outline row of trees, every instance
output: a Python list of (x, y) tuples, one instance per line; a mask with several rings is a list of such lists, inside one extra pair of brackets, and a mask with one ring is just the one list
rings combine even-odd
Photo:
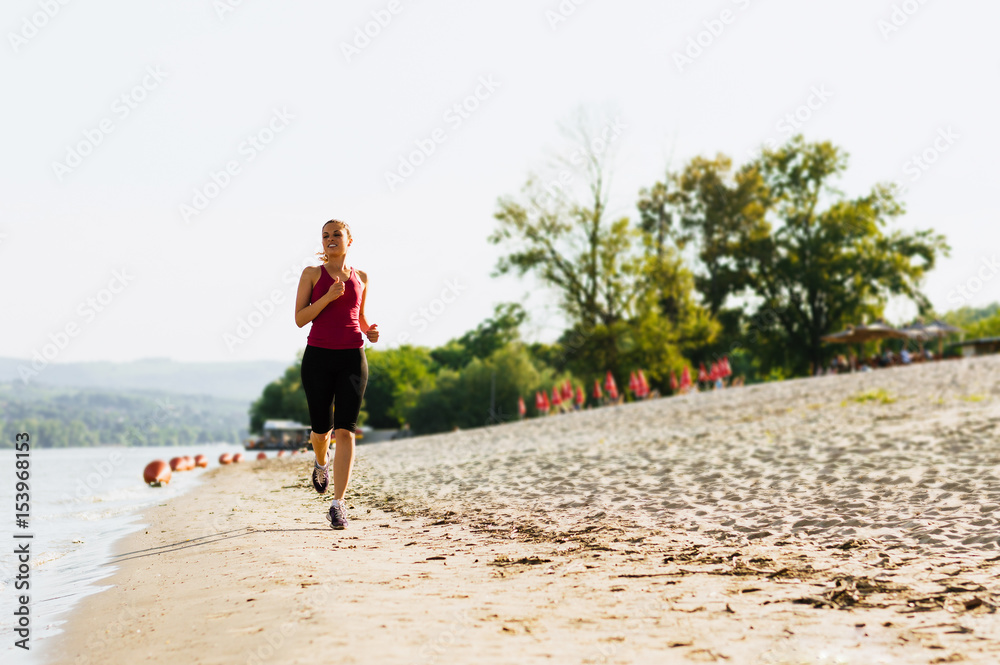
[(238, 443), (246, 437), (245, 402), (238, 400), (143, 391), (118, 392), (106, 390), (25, 386), (18, 384), (0, 384), (0, 447), (13, 447), (16, 432), (28, 432), (39, 447), (78, 447), (114, 444), (136, 446), (187, 445), (200, 443), (221, 442)]
[[(519, 328), (528, 315), (519, 304), (501, 304), (496, 307), (494, 315), (469, 332), (434, 349), (407, 345), (384, 350), (368, 349), (367, 354), (369, 374), (360, 424), (377, 428), (396, 428), (408, 422), (417, 434), (480, 426), (517, 418), (516, 408), (518, 397), (549, 389), (556, 383), (572, 377), (568, 372), (557, 372), (541, 357), (552, 352), (546, 345), (527, 345), (520, 340)], [(300, 378), (301, 352), (294, 365), (290, 366), (282, 377), (268, 385), (250, 410), (250, 430), (259, 432), (265, 420), (272, 418), (290, 418), (305, 423), (310, 422)]]
[(571, 324), (562, 341), (588, 339), (576, 355), (580, 365), (617, 367), (638, 352), (653, 381), (662, 386), (669, 370), (688, 360), (698, 362), (731, 353), (742, 357), (743, 369), (761, 375), (802, 375), (834, 353), (819, 338), (850, 323), (881, 317), (890, 296), (912, 299), (923, 316), (932, 313), (930, 303), (919, 287), (923, 278), (949, 249), (944, 237), (931, 230), (908, 232), (891, 228), (891, 222), (905, 212), (894, 185), (877, 184), (858, 196), (848, 197), (835, 186), (847, 168), (848, 154), (827, 142), (807, 143), (801, 135), (737, 167), (724, 155), (698, 158), (639, 192), (636, 219), (608, 214), (611, 150), (599, 150), (592, 124), (583, 118), (565, 134), (587, 156), (572, 182), (586, 183), (575, 192), (552, 184), (561, 180), (531, 175), (519, 197), (502, 197), (496, 217), (499, 224), (489, 239), (510, 251), (498, 264), (496, 273), (531, 274), (560, 294), (563, 310)]
[[(876, 184), (860, 195), (847, 196), (835, 186), (847, 168), (848, 154), (827, 142), (807, 143), (801, 135), (738, 166), (724, 155), (697, 158), (638, 192), (634, 215), (612, 213), (609, 202), (613, 150), (603, 127), (581, 115), (576, 124), (563, 130), (570, 145), (543, 174), (532, 173), (518, 195), (499, 198), (490, 242), (504, 249), (493, 275), (531, 276), (555, 292), (567, 327), (554, 344), (523, 343), (518, 332), (528, 315), (518, 304), (504, 304), (478, 328), (435, 349), (410, 347), (368, 352), (370, 375), (365, 400), (368, 422), (375, 427), (395, 427), (408, 421), (417, 433), (483, 425), (512, 418), (518, 396), (529, 396), (567, 378), (586, 386), (610, 368), (621, 384), (630, 372), (643, 367), (652, 386), (668, 395), (670, 372), (728, 355), (735, 373), (751, 381), (803, 375), (839, 350), (825, 346), (819, 338), (846, 325), (881, 317), (890, 296), (912, 299), (923, 316), (932, 316), (930, 304), (920, 289), (922, 279), (949, 250), (944, 237), (930, 230), (906, 232), (890, 226), (905, 210), (893, 185)], [(270, 416), (308, 419), (296, 365), (267, 389), (251, 410), (251, 429), (256, 430)]]

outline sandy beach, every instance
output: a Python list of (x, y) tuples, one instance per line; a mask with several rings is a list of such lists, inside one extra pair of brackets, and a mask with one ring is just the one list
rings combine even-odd
[(312, 454), (213, 469), (201, 487), (144, 513), (148, 527), (122, 542), (111, 589), (85, 599), (51, 649), (52, 662), (109, 665), (144, 663), (734, 663), (1000, 663), (1000, 528), (1000, 357), (985, 357), (688, 395), (401, 441), (359, 446), (346, 531), (331, 531), (324, 516), (330, 497), (316, 495), (309, 482)]

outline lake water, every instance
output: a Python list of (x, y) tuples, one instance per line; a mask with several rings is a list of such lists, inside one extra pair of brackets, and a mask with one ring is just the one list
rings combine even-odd
[[(142, 478), (143, 469), (150, 461), (178, 456), (204, 454), (209, 458), (209, 469), (217, 466), (220, 453), (244, 451), (243, 446), (228, 444), (207, 444), (195, 446), (152, 448), (101, 447), (61, 449), (32, 449), (30, 455), (30, 516), (27, 530), (15, 526), (15, 455), (12, 449), (0, 450), (0, 650), (0, 660), (6, 665), (40, 665), (47, 662), (45, 648), (60, 631), (73, 607), (84, 597), (108, 587), (101, 583), (117, 569), (109, 564), (115, 543), (125, 535), (144, 527), (138, 512), (196, 487), (205, 469), (174, 473), (170, 483), (160, 488), (147, 487)], [(17, 597), (27, 592), (30, 597), (31, 627), (30, 651), (15, 647), (14, 618)], [(15, 547), (22, 542), (30, 542), (30, 591), (15, 589), (18, 565)], [(14, 539), (14, 534), (33, 534), (32, 540)]]

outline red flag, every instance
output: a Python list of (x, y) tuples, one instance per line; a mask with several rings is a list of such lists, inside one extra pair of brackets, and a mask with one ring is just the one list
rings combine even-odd
[(547, 411), (547, 405), (545, 400), (541, 392), (536, 392), (536, 397), (535, 401), (536, 409), (540, 412)]
[(562, 400), (560, 395), (560, 391), (558, 387), (553, 387), (552, 394), (552, 405), (556, 406), (560, 405)]
[(563, 385), (562, 396), (563, 401), (570, 402), (573, 398), (573, 388), (572, 383), (570, 379), (566, 379)]
[(601, 388), (599, 379), (595, 379), (594, 384), (594, 390), (593, 395), (595, 399), (600, 400), (603, 395)]
[(686, 390), (692, 386), (691, 376), (689, 368), (685, 366), (682, 371), (681, 383), (680, 387), (682, 391)]
[(703, 362), (699, 364), (698, 378), (698, 382), (705, 382), (709, 380), (708, 374)]
[(672, 392), (676, 392), (679, 388), (679, 384), (675, 373), (671, 370), (670, 379), (670, 387)]
[(709, 375), (709, 380), (714, 383), (721, 377), (721, 371), (717, 362), (713, 363)]
[(637, 396), (641, 389), (639, 385), (638, 380), (634, 371), (630, 373), (629, 388), (630, 392)]
[(618, 398), (618, 391), (616, 383), (614, 378), (610, 370), (607, 373), (605, 382), (604, 387), (608, 392), (610, 398), (614, 400)]
[(544, 411), (547, 412), (549, 411), (551, 407), (546, 391), (543, 390), (541, 393), (543, 404)]
[(576, 394), (575, 398), (576, 404), (581, 405), (585, 402), (585, 397), (584, 392), (582, 386), (578, 386), (576, 389)]
[(523, 417), (526, 413), (526, 407), (524, 402), (523, 397), (519, 396), (518, 399), (518, 411), (519, 415)]
[(645, 397), (650, 393), (650, 388), (642, 370), (638, 369), (637, 378), (641, 389), (640, 396)]
[(732, 372), (728, 357), (729, 356), (724, 356), (722, 361), (723, 365), (724, 376), (727, 377), (732, 375)]

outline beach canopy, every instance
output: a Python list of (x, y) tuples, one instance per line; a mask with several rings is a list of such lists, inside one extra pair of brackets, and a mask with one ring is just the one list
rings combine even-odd
[(680, 387), (682, 391), (686, 390), (692, 386), (691, 376), (689, 368), (685, 366), (682, 371), (681, 382)]
[(560, 405), (562, 401), (560, 388), (556, 387), (553, 387), (552, 394), (552, 405)]
[(675, 392), (679, 389), (679, 384), (675, 372), (671, 371), (670, 376), (670, 382), (669, 384), (672, 391)]
[(935, 336), (933, 332), (929, 331), (924, 323), (919, 321), (916, 321), (908, 325), (898, 329), (907, 334), (908, 338), (920, 341), (925, 341), (931, 339)]
[(848, 326), (845, 330), (822, 337), (822, 341), (829, 343), (842, 343), (846, 344), (861, 343), (889, 338), (902, 339), (911, 338), (907, 333), (892, 327), (882, 321), (877, 321), (871, 324), (865, 324), (857, 326)]
[(938, 340), (938, 356), (943, 355), (943, 338), (949, 335), (966, 332), (961, 328), (948, 324), (940, 320), (935, 320), (923, 326), (924, 333), (931, 337), (936, 337)]
[(536, 408), (539, 412), (543, 412), (548, 410), (548, 406), (547, 401), (542, 392), (536, 392)]
[(594, 384), (594, 388), (593, 395), (595, 399), (600, 400), (603, 395), (601, 388), (599, 379), (595, 379)]
[(582, 386), (578, 386), (576, 389), (576, 393), (575, 400), (576, 404), (581, 405), (585, 402), (585, 397), (584, 392)]
[(722, 360), (723, 370), (723, 377), (728, 377), (732, 375), (732, 370), (729, 361), (728, 356), (724, 356)]
[(961, 333), (965, 332), (964, 329), (954, 326), (940, 320), (936, 320), (924, 326), (925, 331), (934, 336), (939, 337), (943, 337), (948, 335)]
[(629, 385), (629, 389), (634, 395), (638, 396), (641, 391), (641, 387), (640, 386), (635, 372), (634, 371), (630, 373)]
[(700, 382), (705, 382), (709, 380), (709, 376), (703, 363), (699, 363), (698, 380)]

